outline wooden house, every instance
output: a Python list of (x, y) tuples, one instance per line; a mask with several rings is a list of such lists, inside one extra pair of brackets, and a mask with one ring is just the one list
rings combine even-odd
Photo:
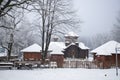
[(52, 50), (52, 52), (50, 52), (50, 61), (53, 61), (57, 63), (57, 67), (61, 68), (62, 66), (63, 68), (64, 58), (64, 53), (61, 51), (65, 48), (65, 44), (62, 42), (50, 42), (49, 49), (50, 50)]
[[(117, 45), (120, 45), (120, 43), (119, 43), (115, 41), (110, 41), (108, 42), (93, 50), (90, 52), (93, 54), (94, 60), (98, 66), (98, 67), (102, 68), (106, 68), (115, 67), (116, 63), (116, 48), (120, 46)], [(118, 67), (119, 66), (120, 68), (120, 51), (117, 51)]]
[(89, 48), (84, 45), (83, 43), (79, 43), (80, 45), (79, 46), (73, 43), (72, 43), (66, 47), (63, 52), (64, 52), (64, 57), (67, 58), (75, 58), (84, 59), (88, 58)]
[(88, 59), (89, 48), (84, 45), (84, 43), (80, 42), (78, 42), (78, 40), (79, 36), (75, 33), (73, 32), (69, 32), (69, 33), (65, 35), (65, 43), (66, 47), (63, 52), (64, 52), (64, 57), (67, 58), (78, 58), (85, 59), (87, 57)]
[(41, 55), (41, 48), (38, 44), (34, 44), (22, 50), (21, 51), (23, 55), (23, 60), (26, 61), (37, 61), (41, 60), (42, 56)]

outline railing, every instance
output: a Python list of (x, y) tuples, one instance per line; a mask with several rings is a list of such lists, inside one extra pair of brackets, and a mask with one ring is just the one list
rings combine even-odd
[(68, 59), (70, 60), (64, 60), (64, 64), (63, 67), (66, 68), (84, 68), (93, 69), (97, 69), (98, 68), (96, 64), (92, 61), (83, 60), (79, 59), (70, 59), (72, 60)]

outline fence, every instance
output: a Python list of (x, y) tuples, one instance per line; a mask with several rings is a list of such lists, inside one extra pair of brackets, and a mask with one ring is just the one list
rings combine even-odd
[(79, 59), (66, 59), (65, 61), (64, 59), (64, 63), (63, 67), (66, 68), (84, 68), (93, 69), (97, 69), (98, 68), (96, 64), (95, 66), (95, 63), (92, 61), (83, 60)]

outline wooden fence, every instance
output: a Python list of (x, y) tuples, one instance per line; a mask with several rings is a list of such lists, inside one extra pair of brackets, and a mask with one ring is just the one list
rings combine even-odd
[(97, 69), (98, 68), (96, 64), (95, 66), (95, 63), (92, 61), (83, 60), (77, 59), (70, 59), (68, 60), (64, 60), (64, 64), (63, 67), (66, 68), (84, 68), (93, 69)]

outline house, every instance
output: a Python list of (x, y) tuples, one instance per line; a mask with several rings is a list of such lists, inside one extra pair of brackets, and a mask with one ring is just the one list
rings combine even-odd
[(23, 53), (23, 60), (26, 61), (37, 61), (41, 60), (42, 56), (41, 55), (41, 47), (37, 44), (36, 43), (20, 51)]
[(62, 52), (65, 47), (65, 44), (62, 42), (50, 42), (49, 49), (50, 50), (52, 50), (52, 52), (50, 52), (50, 61), (55, 61), (57, 63), (57, 67), (63, 67), (64, 57), (64, 53)]
[(77, 43), (80, 45), (76, 45), (75, 43), (72, 43), (65, 48), (64, 51), (64, 57), (67, 58), (76, 58), (83, 59), (88, 58), (89, 48), (84, 45), (84, 43), (80, 42), (81, 43)]
[(67, 58), (76, 58), (85, 59), (87, 57), (88, 59), (89, 48), (88, 47), (83, 44), (85, 43), (79, 42), (78, 41), (79, 36), (75, 33), (74, 32), (70, 32), (66, 34), (65, 37), (65, 45), (66, 47), (63, 52), (64, 52), (64, 57)]
[[(115, 67), (116, 61), (116, 48), (120, 47), (120, 43), (119, 43), (115, 41), (110, 41), (106, 43), (91, 51), (91, 54), (93, 54), (94, 60), (98, 66), (98, 67), (102, 68), (106, 68)], [(118, 49), (117, 53), (118, 65), (120, 68), (120, 51)]]
[(7, 50), (4, 48), (0, 46), (0, 61), (5, 61), (7, 58)]

